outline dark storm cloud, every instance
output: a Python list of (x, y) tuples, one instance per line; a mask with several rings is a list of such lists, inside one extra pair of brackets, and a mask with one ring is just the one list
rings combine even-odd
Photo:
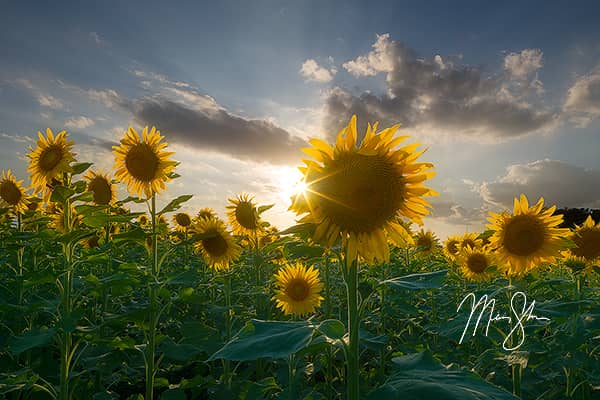
[(190, 146), (198, 150), (213, 151), (230, 155), (235, 158), (275, 164), (297, 163), (302, 154), (300, 149), (307, 146), (306, 142), (283, 129), (268, 121), (256, 119), (247, 119), (233, 115), (222, 109), (192, 109), (180, 103), (164, 98), (144, 98), (125, 105), (140, 125), (151, 125), (160, 127), (161, 132), (168, 134), (169, 141)]
[(455, 134), (474, 136), (484, 136), (499, 139), (519, 136), (548, 127), (557, 117), (547, 110), (537, 109), (525, 100), (525, 94), (516, 92), (510, 75), (486, 76), (482, 67), (461, 65), (457, 59), (444, 59), (438, 55), (430, 59), (419, 58), (415, 51), (398, 42), (392, 41), (388, 35), (380, 35), (373, 46), (374, 51), (343, 64), (344, 68), (355, 77), (373, 76), (383, 72), (386, 76), (386, 94), (378, 95), (368, 92), (357, 95), (338, 87), (329, 91), (325, 99), (326, 113), (324, 123), (329, 132), (336, 132), (353, 113), (363, 118), (363, 128), (367, 121), (378, 121), (385, 126), (399, 122), (406, 127), (417, 126), (433, 128)]

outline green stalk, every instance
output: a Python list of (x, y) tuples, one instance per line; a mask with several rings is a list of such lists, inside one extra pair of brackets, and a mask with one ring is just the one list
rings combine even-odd
[(359, 342), (360, 338), (359, 333), (359, 328), (360, 322), (358, 304), (358, 261), (354, 260), (349, 267), (346, 259), (346, 267), (347, 271), (344, 274), (347, 292), (348, 320), (348, 330), (349, 342), (346, 349), (347, 369), (347, 400), (359, 400)]
[(293, 352), (289, 357), (288, 364), (289, 368), (288, 372), (289, 376), (289, 397), (287, 397), (291, 400), (293, 400), (296, 398), (295, 391), (295, 383), (294, 385), (295, 377), (295, 357)]
[[(65, 262), (65, 274), (63, 275), (61, 307), (62, 311), (61, 314), (63, 319), (70, 317), (72, 309), (71, 295), (73, 280), (72, 260), (73, 252), (73, 248), (71, 243), (67, 242), (62, 245)], [(61, 340), (60, 369), (60, 379), (59, 400), (67, 400), (70, 398), (69, 391), (69, 376), (72, 346), (72, 334), (63, 330)], [(63, 221), (65, 232), (69, 233), (71, 229), (71, 202), (68, 198), (63, 205)], [(64, 182), (68, 182), (67, 178)]]
[[(521, 364), (516, 365), (514, 363), (511, 367), (511, 372), (513, 387), (513, 395), (520, 397), (521, 395), (522, 368)], [(512, 279), (513, 278), (509, 277), (509, 284), (507, 290), (508, 295), (508, 299), (509, 315), (511, 315), (510, 303), (512, 298), (513, 292)], [(509, 342), (509, 345), (512, 349), (513, 343), (513, 335), (511, 335)], [(509, 333), (513, 328), (512, 317), (510, 320), (510, 328)]]
[[(231, 272), (228, 265), (226, 273), (224, 276), (224, 290), (226, 306), (226, 340), (228, 343), (231, 338), (231, 320), (232, 316), (231, 301)], [(231, 385), (231, 368), (229, 360), (224, 360), (224, 376), (228, 387), (232, 386)]]
[(331, 310), (331, 296), (330, 291), (331, 293), (330, 282), (330, 256), (326, 253), (324, 256), (325, 260), (324, 267), (325, 293), (325, 319), (330, 318)]
[(157, 227), (156, 202), (156, 197), (153, 192), (151, 199), (152, 240), (152, 276), (149, 291), (150, 313), (150, 325), (148, 335), (148, 341), (146, 349), (146, 355), (145, 359), (146, 367), (145, 375), (146, 381), (146, 395), (145, 400), (152, 400), (155, 376), (155, 362), (156, 332), (158, 323), (157, 312), (157, 289), (155, 284), (158, 279), (159, 269)]

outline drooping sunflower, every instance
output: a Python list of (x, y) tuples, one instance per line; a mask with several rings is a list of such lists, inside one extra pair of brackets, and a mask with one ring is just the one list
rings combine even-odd
[(413, 241), (399, 221), (403, 217), (422, 225), (422, 218), (428, 214), (430, 206), (422, 197), (437, 193), (423, 186), (423, 182), (434, 176), (432, 164), (415, 162), (424, 151), (417, 151), (418, 143), (399, 148), (396, 148), (407, 136), (394, 137), (398, 125), (376, 133), (377, 125), (369, 126), (361, 144), (357, 147), (356, 117), (354, 115), (348, 125), (338, 133), (334, 147), (319, 139), (311, 139), (312, 148), (302, 149), (315, 160), (304, 160), (305, 166), (299, 168), (303, 175), (305, 190), (293, 196), (291, 209), (300, 215), (307, 214), (299, 222), (315, 224), (313, 240), (330, 248), (341, 238), (347, 250), (348, 262), (352, 262), (359, 255), (368, 262), (389, 260), (389, 249), (386, 234), (398, 245), (405, 246)]
[(116, 190), (114, 185), (108, 175), (109, 174), (103, 174), (101, 170), (96, 172), (91, 170), (83, 177), (88, 181), (87, 190), (93, 194), (94, 203), (98, 205), (108, 205), (116, 202)]
[(176, 230), (182, 232), (186, 232), (192, 224), (192, 220), (189, 214), (185, 213), (176, 213), (173, 217), (173, 221)]
[(458, 264), (463, 275), (470, 280), (480, 282), (489, 280), (492, 276), (489, 266), (490, 267), (496, 263), (493, 255), (487, 248), (466, 246), (461, 249), (457, 258)]
[(194, 245), (194, 251), (201, 253), (206, 263), (215, 270), (224, 270), (228, 268), (230, 263), (236, 260), (239, 256), (240, 252), (240, 248), (235, 242), (234, 238), (227, 230), (223, 222), (217, 219), (205, 219), (196, 222), (193, 226), (193, 231), (201, 237)]
[(215, 212), (212, 208), (204, 208), (200, 210), (199, 210), (196, 216), (196, 219), (202, 219), (217, 218), (217, 216)]
[(323, 299), (321, 292), (323, 288), (323, 284), (319, 278), (319, 272), (313, 266), (307, 267), (298, 261), (295, 265), (286, 265), (278, 270), (275, 275), (276, 285), (276, 293), (272, 298), (276, 303), (277, 307), (281, 309), (286, 315), (292, 314), (299, 315), (314, 313), (316, 307), (318, 307)]
[(150, 224), (150, 220), (147, 214), (142, 214), (138, 216), (137, 221), (138, 223), (141, 227), (145, 227), (149, 225)]
[(443, 252), (447, 259), (452, 260), (450, 261), (455, 261), (460, 251), (461, 238), (457, 236), (449, 236), (444, 243)]
[(69, 232), (77, 228), (83, 216), (77, 214), (75, 207), (72, 204), (70, 210), (70, 218), (69, 225), (66, 225), (66, 219), (64, 211), (61, 205), (57, 203), (51, 203), (47, 209), (47, 213), (50, 218), (48, 225), (48, 227), (53, 229), (60, 233), (64, 233)]
[(62, 173), (71, 171), (70, 165), (75, 159), (75, 155), (72, 151), (73, 141), (67, 141), (67, 132), (61, 131), (55, 137), (50, 127), (46, 131), (46, 137), (40, 132), (38, 132), (37, 149), (30, 148), (30, 152), (27, 156), (30, 160), (28, 170), (31, 175), (31, 179), (35, 194), (39, 193), (45, 190), (48, 185), (53, 185), (58, 181), (62, 181)]
[(227, 212), (234, 234), (239, 235), (251, 235), (261, 230), (262, 226), (256, 205), (253, 201), (254, 198), (244, 193), (237, 197), (237, 199), (229, 199), (229, 202), (233, 204), (226, 207), (229, 211)]
[(490, 212), (490, 223), (487, 227), (495, 232), (490, 239), (490, 247), (496, 250), (497, 259), (499, 268), (504, 270), (510, 276), (518, 276), (526, 273), (543, 262), (554, 262), (564, 245), (561, 237), (568, 236), (569, 230), (565, 228), (558, 228), (563, 219), (562, 215), (553, 215), (556, 206), (543, 210), (544, 201), (541, 197), (535, 206), (530, 207), (525, 195), (521, 195), (520, 200), (515, 197), (513, 215), (507, 212), (499, 214)]
[(119, 181), (126, 183), (129, 192), (141, 198), (143, 192), (147, 198), (165, 189), (165, 182), (170, 180), (169, 175), (174, 169), (177, 163), (168, 158), (175, 153), (164, 151), (168, 144), (162, 141), (163, 137), (153, 126), (148, 134), (148, 126), (143, 129), (141, 138), (131, 126), (126, 133), (119, 146), (114, 146), (116, 177)]
[(434, 252), (439, 245), (439, 241), (433, 232), (429, 230), (425, 231), (422, 229), (415, 235), (415, 245), (418, 251), (423, 254), (429, 254)]
[(596, 224), (590, 215), (589, 215), (583, 224), (575, 227), (569, 238), (573, 241), (576, 247), (570, 249), (566, 252), (568, 256), (573, 256), (585, 260), (587, 265), (591, 265), (600, 259), (600, 222)]
[(22, 185), (23, 181), (17, 181), (15, 177), (12, 174), (10, 169), (6, 171), (2, 170), (2, 173), (0, 183), (0, 207), (13, 208), (15, 212), (21, 214), (25, 213), (28, 209), (29, 201)]

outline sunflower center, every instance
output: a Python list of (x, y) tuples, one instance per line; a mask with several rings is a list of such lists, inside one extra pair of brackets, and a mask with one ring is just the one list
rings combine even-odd
[(42, 171), (51, 171), (60, 163), (63, 158), (63, 153), (62, 148), (58, 145), (50, 145), (41, 152), (38, 163), (39, 167)]
[(462, 247), (465, 247), (470, 246), (471, 248), (475, 248), (476, 246), (476, 244), (474, 240), (469, 238), (470, 239), (464, 239), (462, 242)]
[(359, 233), (364, 232), (368, 233), (380, 228), (387, 222), (391, 220), (402, 204), (405, 192), (401, 174), (391, 161), (381, 155), (366, 155), (355, 153), (344, 153), (323, 167), (322, 177), (315, 178), (309, 185), (306, 194), (309, 204), (314, 207), (320, 208), (323, 216), (327, 217), (344, 231)]
[(254, 208), (251, 203), (247, 202), (240, 202), (237, 206), (235, 210), (235, 214), (237, 222), (244, 228), (253, 230), (257, 228), (257, 219), (256, 214)]
[(223, 255), (227, 253), (228, 246), (227, 242), (224, 237), (215, 232), (216, 236), (206, 239), (202, 239), (202, 245), (206, 252), (213, 256), (218, 257)]
[(191, 224), (191, 220), (188, 214), (183, 213), (179, 213), (175, 215), (175, 219), (178, 224), (183, 227), (186, 227), (190, 225)]
[(503, 244), (507, 251), (518, 256), (528, 256), (535, 253), (543, 247), (545, 236), (545, 230), (544, 226), (536, 217), (528, 215), (516, 215), (510, 220), (505, 228), (505, 232)]
[(469, 270), (475, 273), (482, 273), (487, 268), (488, 264), (486, 257), (482, 254), (478, 253), (474, 253), (469, 256), (467, 260), (467, 266)]
[(447, 249), (450, 254), (455, 255), (457, 254), (459, 249), (458, 246), (459, 242), (457, 241), (451, 241), (447, 243)]
[(587, 260), (592, 260), (600, 256), (600, 230), (596, 229), (582, 229), (573, 239), (577, 247), (570, 250), (576, 256), (585, 258)]
[(112, 192), (110, 183), (102, 177), (97, 176), (89, 182), (89, 190), (93, 193), (94, 203), (101, 205), (105, 205), (109, 204), (112, 197)]
[(310, 288), (308, 282), (304, 279), (298, 278), (294, 278), (289, 281), (290, 282), (286, 285), (285, 292), (289, 297), (295, 301), (302, 301), (306, 300), (309, 294)]
[(134, 178), (140, 181), (147, 182), (151, 181), (154, 179), (159, 168), (160, 161), (154, 150), (147, 143), (138, 143), (129, 150), (125, 158), (125, 163), (127, 170), (131, 175)]
[(432, 248), (433, 244), (432, 240), (429, 237), (425, 236), (419, 236), (416, 243), (417, 245), (417, 247), (421, 247), (427, 250)]
[(14, 182), (10, 181), (5, 181), (0, 184), (0, 197), (7, 203), (12, 206), (14, 206), (18, 204), (22, 197), (22, 193), (18, 187)]

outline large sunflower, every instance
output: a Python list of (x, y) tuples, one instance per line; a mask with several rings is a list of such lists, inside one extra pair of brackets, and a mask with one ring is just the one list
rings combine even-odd
[(461, 249), (457, 258), (457, 261), (462, 273), (467, 279), (480, 282), (489, 280), (492, 275), (489, 268), (490, 266), (494, 265), (494, 258), (491, 252), (487, 248), (466, 246)]
[(208, 265), (216, 270), (223, 270), (228, 268), (229, 264), (237, 259), (240, 253), (240, 248), (235, 242), (233, 237), (226, 229), (225, 225), (219, 219), (204, 219), (196, 222), (193, 226), (193, 231), (201, 237), (195, 244), (194, 248), (196, 252), (200, 252)]
[(185, 213), (177, 213), (173, 216), (173, 220), (175, 227), (176, 230), (182, 232), (186, 232), (189, 228), (192, 223), (192, 220), (189, 214)]
[(233, 205), (226, 206), (229, 210), (227, 213), (230, 222), (233, 228), (234, 235), (250, 235), (262, 229), (262, 225), (259, 216), (256, 205), (253, 201), (253, 198), (247, 194), (241, 194), (235, 199), (228, 199)]
[(576, 247), (568, 249), (568, 255), (576, 257), (585, 260), (586, 264), (591, 265), (600, 259), (600, 222), (596, 224), (590, 215), (588, 216), (584, 223), (580, 226), (576, 226), (570, 237), (576, 246)]
[(541, 197), (537, 204), (530, 207), (525, 196), (521, 194), (520, 199), (514, 198), (514, 211), (513, 215), (507, 212), (499, 214), (491, 212), (488, 219), (491, 223), (487, 228), (495, 231), (490, 240), (490, 246), (495, 249), (499, 263), (499, 267), (507, 272), (509, 276), (518, 276), (524, 274), (543, 262), (553, 262), (563, 247), (563, 242), (561, 238), (568, 235), (569, 230), (565, 228), (557, 228), (563, 221), (562, 215), (553, 216), (556, 206), (543, 210), (544, 201)]
[(333, 246), (340, 237), (346, 246), (349, 263), (359, 255), (369, 262), (389, 260), (389, 249), (385, 232), (400, 246), (411, 242), (410, 236), (398, 221), (402, 216), (422, 225), (422, 218), (429, 213), (429, 205), (421, 196), (437, 194), (423, 186), (423, 182), (435, 174), (429, 170), (434, 166), (429, 163), (416, 163), (417, 159), (424, 151), (416, 151), (420, 144), (396, 148), (407, 136), (394, 137), (398, 125), (376, 133), (377, 123), (373, 128), (369, 125), (362, 143), (357, 147), (356, 117), (354, 115), (347, 127), (339, 131), (334, 147), (319, 139), (310, 139), (311, 147), (303, 150), (315, 160), (304, 160), (305, 166), (299, 168), (304, 176), (305, 190), (293, 197), (292, 210), (299, 214), (308, 214), (300, 221), (317, 225), (312, 239), (329, 247)]
[(62, 131), (55, 136), (49, 127), (46, 131), (47, 136), (45, 138), (42, 133), (38, 131), (37, 149), (30, 148), (31, 152), (27, 156), (30, 160), (28, 170), (31, 175), (32, 185), (36, 194), (43, 191), (47, 186), (54, 184), (53, 180), (62, 181), (61, 173), (70, 172), (70, 163), (75, 160), (71, 147), (75, 144), (71, 141), (67, 141), (66, 132)]
[(175, 153), (164, 151), (168, 144), (162, 141), (163, 137), (153, 126), (148, 134), (148, 127), (143, 128), (142, 139), (134, 129), (130, 126), (119, 146), (114, 146), (116, 177), (119, 181), (126, 183), (129, 192), (141, 198), (143, 192), (147, 198), (165, 189), (165, 182), (170, 180), (169, 175), (174, 169), (177, 163), (168, 158)]
[(116, 200), (116, 190), (107, 173), (103, 175), (102, 171), (95, 172), (91, 170), (83, 177), (88, 181), (87, 190), (93, 194), (94, 203), (101, 205), (106, 205), (113, 204)]
[(319, 306), (323, 299), (321, 292), (323, 288), (323, 284), (319, 278), (319, 272), (313, 266), (307, 268), (299, 262), (295, 265), (287, 265), (281, 268), (275, 275), (277, 289), (276, 293), (273, 297), (277, 305), (286, 315), (291, 314), (302, 315), (314, 313), (316, 307)]
[(21, 214), (25, 213), (28, 209), (29, 202), (21, 181), (17, 181), (15, 177), (12, 174), (10, 169), (7, 171), (2, 171), (0, 183), (0, 207), (6, 207), (13, 208), (15, 212)]

